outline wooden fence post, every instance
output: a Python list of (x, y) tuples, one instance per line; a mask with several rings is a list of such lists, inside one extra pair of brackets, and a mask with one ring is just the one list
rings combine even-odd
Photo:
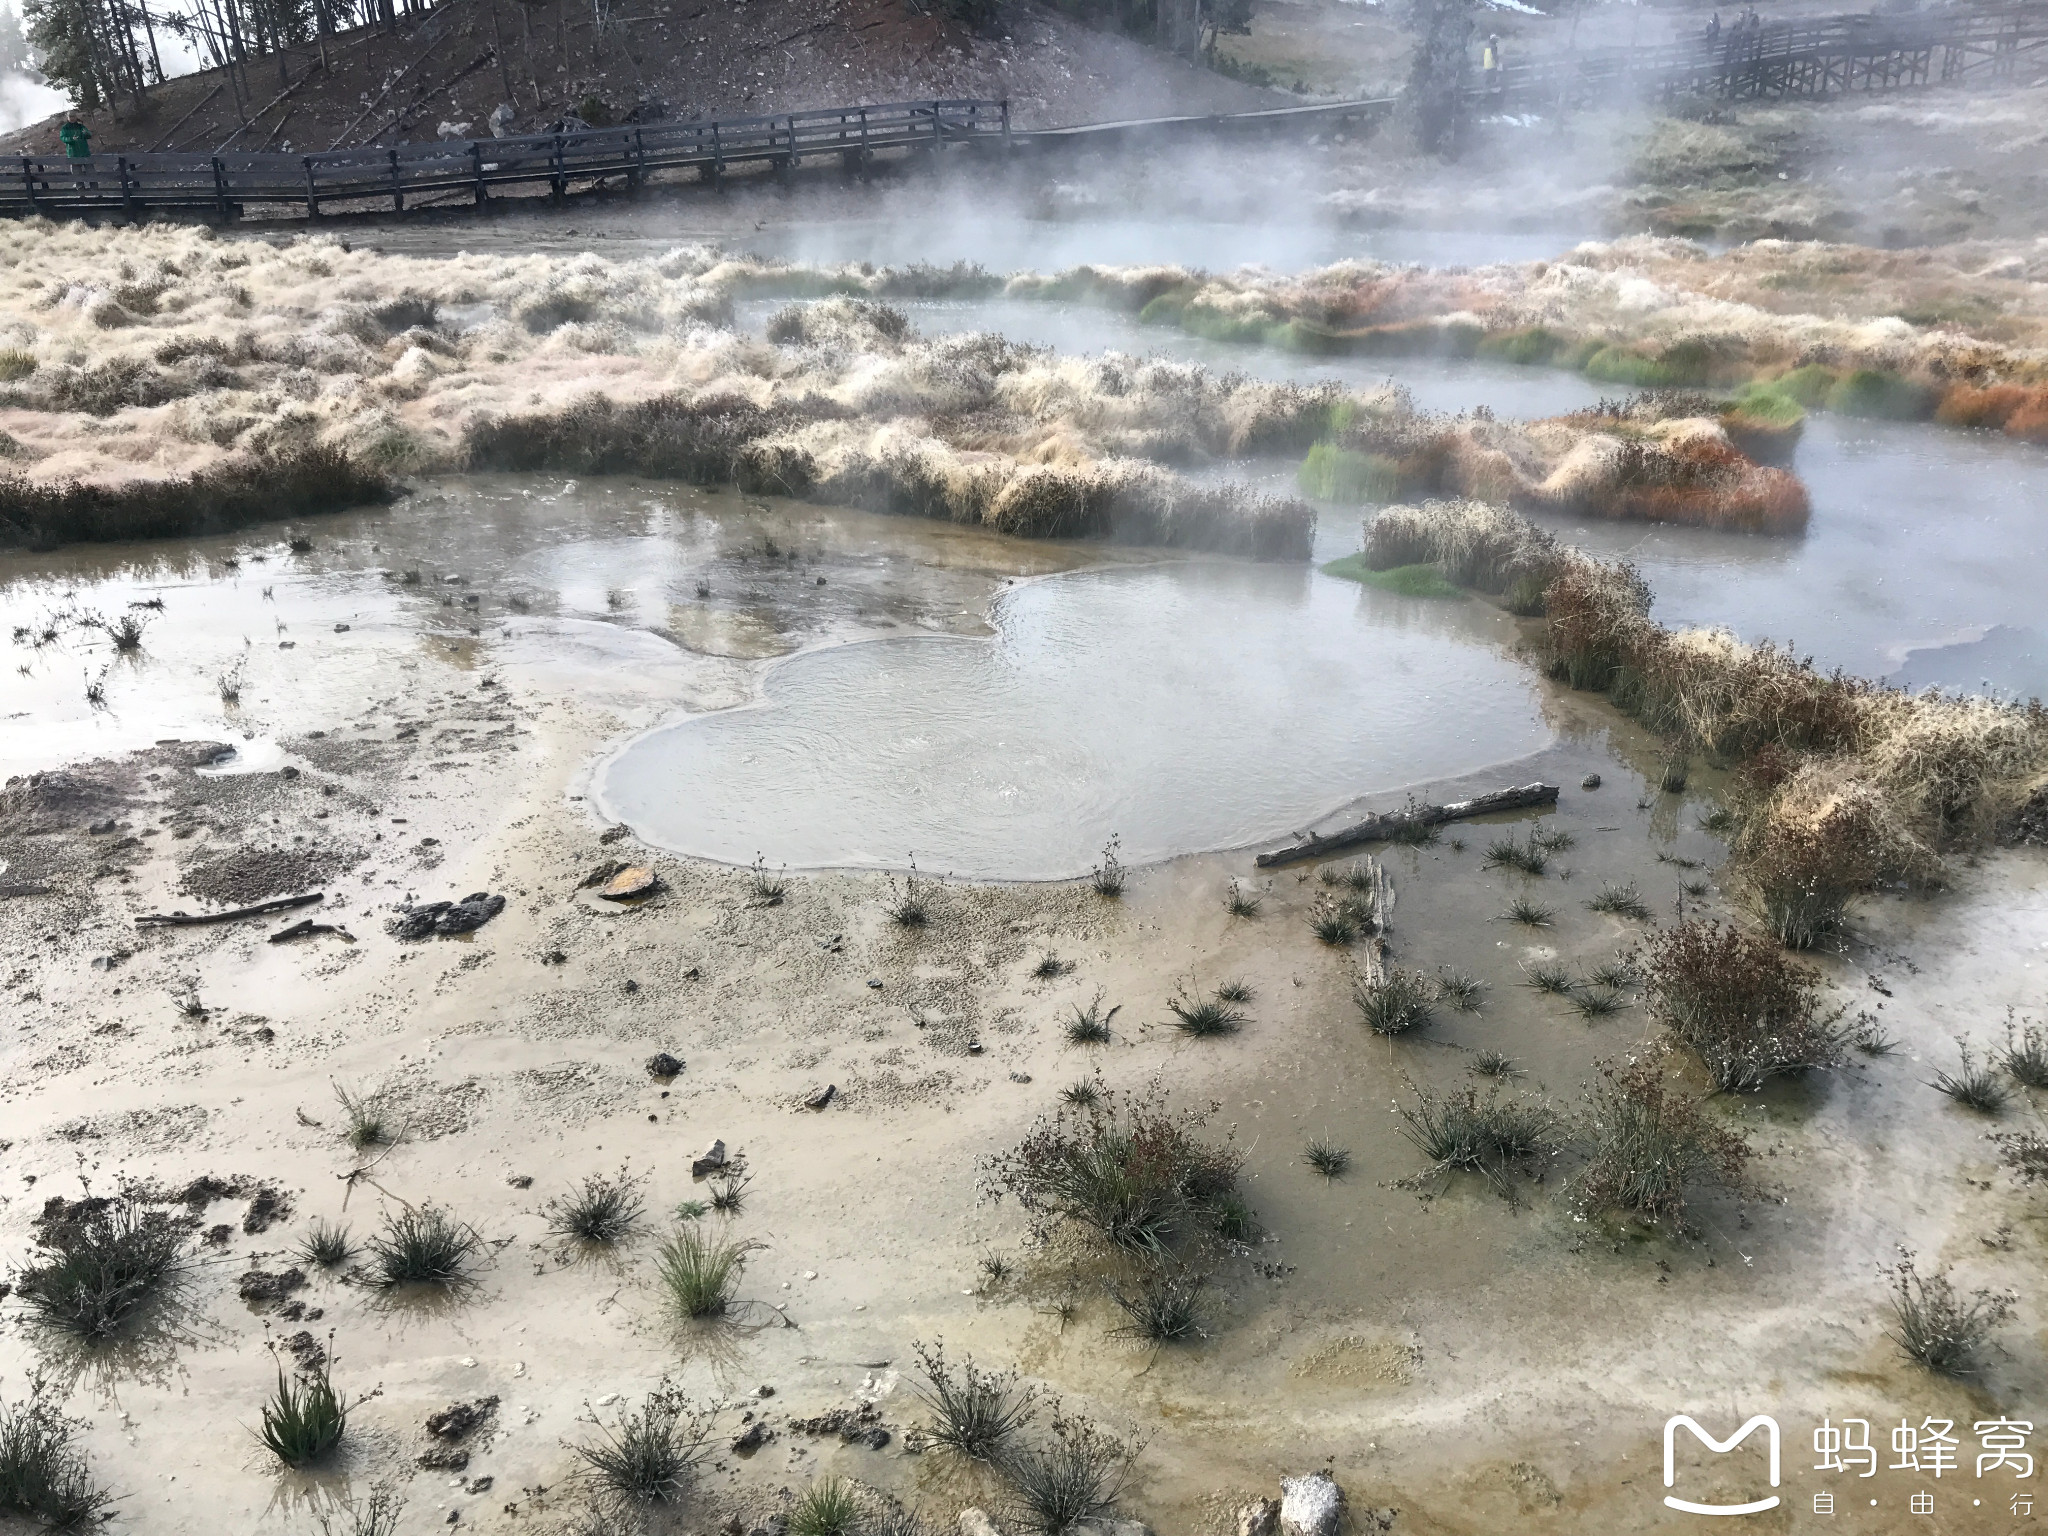
[(121, 198), (124, 214), (132, 220), (134, 215), (134, 204), (128, 170), (128, 158), (120, 155), (117, 159), (117, 172), (119, 179)]
[(710, 168), (710, 178), (714, 186), (722, 188), (724, 174), (726, 169), (723, 157), (722, 138), (720, 123), (714, 119), (711, 125), (712, 135), (712, 160)]
[(644, 189), (646, 176), (646, 153), (643, 128), (637, 127), (633, 130), (634, 150), (634, 167), (630, 181), (631, 192), (637, 197)]
[(210, 161), (214, 185), (216, 208), (219, 217), (225, 220), (231, 218), (224, 168), (218, 156), (213, 156)]
[(402, 213), (404, 209), (403, 193), (398, 150), (392, 147), (388, 152), (393, 204), (394, 211)]
[(315, 181), (314, 162), (311, 156), (301, 158), (304, 168), (308, 216), (310, 221), (317, 221), (320, 216)]
[(563, 135), (558, 132), (553, 135), (550, 162), (551, 199), (559, 205), (566, 199), (566, 178)]
[(38, 211), (35, 178), (30, 158), (25, 154), (20, 157), (29, 211), (33, 214)]
[(470, 145), (473, 171), (475, 206), (480, 209), (484, 208), (488, 201), (487, 187), (485, 182), (481, 148), (477, 141), (472, 140)]

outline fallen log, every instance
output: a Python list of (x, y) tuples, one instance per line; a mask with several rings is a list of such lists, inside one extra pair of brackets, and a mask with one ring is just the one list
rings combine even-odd
[(219, 913), (195, 915), (178, 912), (167, 914), (145, 914), (135, 918), (136, 926), (193, 926), (213, 924), (269, 915), (273, 913), (315, 904), (324, 900), (324, 891), (277, 899)]
[(1306, 858), (1320, 858), (1369, 842), (1393, 840), (1402, 832), (1493, 813), (1554, 804), (1559, 794), (1558, 786), (1539, 783), (1496, 791), (1466, 800), (1440, 805), (1412, 805), (1398, 811), (1372, 815), (1360, 822), (1327, 835), (1309, 832), (1304, 840), (1257, 856), (1255, 862), (1261, 869)]
[(339, 934), (353, 942), (353, 937), (346, 930), (337, 925), (318, 923), (307, 917), (269, 936), (268, 942), (272, 944), (284, 943), (298, 938), (334, 934)]

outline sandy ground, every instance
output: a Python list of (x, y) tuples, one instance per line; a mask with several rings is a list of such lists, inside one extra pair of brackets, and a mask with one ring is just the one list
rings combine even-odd
[[(1654, 745), (1585, 696), (1551, 694), (1554, 746), (1425, 795), (1541, 778), (1567, 786), (1550, 823), (1577, 839), (1541, 883), (1556, 925), (1531, 933), (1493, 917), (1525, 881), (1481, 868), (1482, 826), (1430, 848), (1388, 851), (1398, 961), (1466, 968), (1488, 984), (1484, 1007), (1393, 1043), (1366, 1035), (1348, 1002), (1356, 957), (1310, 935), (1311, 871), (1253, 872), (1249, 849), (1141, 869), (1119, 902), (1080, 886), (946, 885), (925, 931), (895, 929), (878, 875), (794, 875), (779, 906), (754, 903), (743, 872), (674, 859), (591, 817), (587, 773), (598, 754), (668, 712), (750, 698), (770, 663), (621, 621), (586, 628), (516, 609), (516, 581), (455, 557), (427, 499), (313, 528), (317, 569), (423, 568), (421, 583), (347, 617), (289, 578), (293, 556), (265, 532), (165, 551), (95, 550), (6, 559), (10, 624), (67, 589), (90, 601), (148, 587), (173, 610), (269, 584), (282, 639), (264, 638), (238, 710), (194, 704), (178, 740), (114, 754), (39, 749), (20, 703), (7, 703), (9, 768), (65, 771), (9, 785), (0, 830), (0, 940), (10, 958), (0, 1094), (0, 1251), (18, 1263), (45, 1200), (132, 1179), (179, 1190), (208, 1175), (242, 1193), (193, 1204), (196, 1265), (124, 1343), (68, 1349), (8, 1307), (0, 1392), (42, 1368), (66, 1391), (127, 1529), (298, 1530), (330, 1502), (396, 1481), (410, 1500), (404, 1526), (529, 1530), (578, 1506), (571, 1444), (665, 1377), (727, 1402), (720, 1445), (764, 1417), (766, 1446), (712, 1459), (681, 1528), (750, 1530), (821, 1472), (843, 1473), (944, 1517), (988, 1494), (905, 1442), (921, 1415), (903, 1381), (918, 1339), (1023, 1371), (1113, 1427), (1149, 1438), (1127, 1509), (1165, 1533), (1232, 1530), (1230, 1510), (1288, 1474), (1328, 1465), (1351, 1495), (1355, 1529), (1453, 1533), (1680, 1530), (1655, 1475), (1659, 1427), (1681, 1410), (1725, 1431), (1753, 1411), (1784, 1421), (1788, 1507), (1768, 1528), (1803, 1529), (1816, 1490), (1856, 1494), (1856, 1531), (1922, 1530), (1906, 1472), (1854, 1486), (1807, 1469), (1820, 1417), (2035, 1417), (2048, 1383), (2039, 1295), (2043, 1209), (1995, 1169), (1985, 1127), (1924, 1085), (1963, 1034), (1990, 1044), (2008, 1006), (2037, 1009), (2048, 940), (2048, 871), (2037, 853), (1986, 858), (1937, 899), (1868, 902), (1846, 952), (1819, 961), (1844, 1004), (1884, 1022), (1902, 1053), (1717, 1107), (1758, 1149), (1759, 1197), (1705, 1202), (1691, 1241), (1575, 1220), (1554, 1177), (1512, 1205), (1477, 1184), (1399, 1187), (1420, 1165), (1393, 1112), (1409, 1081), (1456, 1086), (1477, 1048), (1506, 1049), (1561, 1104), (1650, 1031), (1639, 1010), (1589, 1024), (1519, 982), (1532, 958), (1591, 963), (1637, 941), (1638, 926), (1581, 907), (1600, 882), (1634, 880), (1665, 918), (1677, 901), (1723, 911), (1704, 777), (1686, 797), (1647, 792)], [(1157, 1352), (1124, 1341), (1087, 1265), (1024, 1245), (1018, 1213), (980, 1200), (976, 1171), (1088, 1071), (1121, 1088), (1157, 1081), (1238, 1143), (1264, 1239), (1217, 1270), (1199, 1345)], [(1006, 579), (1052, 574), (1093, 552), (913, 528), (891, 562), (883, 519), (707, 497), (728, 540), (679, 552), (673, 580), (725, 579), (763, 528), (812, 545), (828, 592), (866, 567), (865, 599), (809, 642), (974, 610)], [(370, 1230), (385, 1210), (438, 1201), (488, 1240), (474, 1283), (449, 1297), (391, 1296), (318, 1275), (277, 1310), (238, 1298), (241, 1274), (280, 1270), (315, 1216)], [(693, 1186), (688, 1162), (721, 1137), (754, 1176), (733, 1231), (759, 1242), (730, 1323), (678, 1328), (651, 1288), (651, 1241)], [(1944, 1384), (1902, 1364), (1889, 1344), (1877, 1270), (1901, 1242), (1977, 1284), (2026, 1290), (1980, 1381)], [(364, 1400), (336, 1467), (280, 1475), (249, 1432), (274, 1371), (265, 1344), (304, 1330), (336, 1357), (335, 1379)], [(647, 1180), (648, 1235), (605, 1258), (579, 1258), (547, 1240), (543, 1205), (578, 1178), (623, 1168)], [(316, 917), (347, 932), (269, 943), (287, 920), (138, 930), (137, 914), (321, 888)], [(1161, 1023), (1170, 992), (1243, 977), (1254, 1023), (1223, 1041), (1185, 1041)], [(507, 908), (473, 936), (403, 943), (383, 930), (396, 903), (500, 892)], [(408, 1125), (395, 1149), (359, 1159), (339, 1138), (334, 1084), (387, 1087)], [(461, 1470), (420, 1467), (428, 1414), (489, 1395), (500, 1401)], [(2007, 1531), (2002, 1482), (1942, 1484), (1940, 1530)], [(652, 900), (617, 907), (576, 888), (595, 864), (644, 857), (664, 881)], [(1121, 1008), (1107, 1047), (1069, 1048), (1058, 1021), (1098, 989)], [(1327, 1183), (1299, 1163), (1314, 1135), (1349, 1146), (1355, 1171)], [(795, 1426), (838, 1409), (890, 1434), (880, 1446)], [(242, 744), (250, 772), (208, 776), (199, 739)], [(1256, 919), (1226, 915), (1232, 877), (1266, 892)], [(245, 1220), (257, 1184), (281, 1193), (287, 1213)], [(687, 1063), (671, 1083), (643, 1066), (659, 1050)], [(990, 1285), (979, 1267), (994, 1252), (1016, 1272)], [(32, 656), (55, 674), (93, 655)]]

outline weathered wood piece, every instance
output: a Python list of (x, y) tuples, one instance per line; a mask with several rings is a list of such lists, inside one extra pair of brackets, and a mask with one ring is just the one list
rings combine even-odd
[(1255, 862), (1261, 869), (1302, 859), (1324, 857), (1370, 842), (1391, 840), (1404, 830), (1421, 828), (1501, 812), (1556, 803), (1559, 786), (1536, 783), (1492, 792), (1469, 799), (1441, 805), (1410, 806), (1398, 811), (1372, 815), (1360, 822), (1327, 835), (1308, 834), (1305, 840), (1257, 856)]
[(219, 913), (192, 915), (181, 912), (166, 914), (145, 914), (135, 918), (136, 926), (199, 926), (240, 920), (316, 904), (324, 900), (324, 891), (272, 900)]

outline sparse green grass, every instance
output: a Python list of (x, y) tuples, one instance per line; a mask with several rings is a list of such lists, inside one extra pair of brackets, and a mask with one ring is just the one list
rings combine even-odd
[(1471, 1070), (1479, 1076), (1497, 1079), (1511, 1079), (1521, 1073), (1508, 1055), (1497, 1050), (1483, 1050), (1476, 1053), (1471, 1064)]
[(1347, 863), (1321, 866), (1317, 872), (1319, 881), (1325, 886), (1346, 889), (1357, 892), (1366, 892), (1372, 890), (1375, 883), (1373, 872), (1368, 861), (1354, 861)]
[(1390, 966), (1378, 979), (1362, 981), (1354, 988), (1354, 1001), (1367, 1028), (1376, 1034), (1389, 1036), (1406, 1033), (1429, 1024), (1433, 1016), (1435, 989), (1429, 980), (1419, 972)]
[(298, 1469), (325, 1457), (338, 1446), (346, 1430), (349, 1411), (333, 1387), (326, 1369), (303, 1379), (295, 1378), (279, 1365), (274, 1393), (262, 1408), (260, 1438), (284, 1466)]
[(323, 1269), (332, 1269), (346, 1263), (354, 1255), (355, 1246), (345, 1225), (331, 1223), (316, 1217), (309, 1225), (307, 1234), (296, 1250), (298, 1256), (306, 1262)]
[(1507, 920), (1529, 927), (1545, 927), (1551, 925), (1555, 915), (1554, 909), (1526, 896), (1517, 896), (1502, 916)]
[(1315, 1138), (1308, 1143), (1303, 1154), (1304, 1163), (1327, 1180), (1333, 1180), (1347, 1172), (1351, 1163), (1350, 1151), (1321, 1138)]
[(1677, 753), (1664, 758), (1659, 769), (1658, 786), (1661, 791), (1668, 794), (1683, 793), (1689, 781), (1690, 758), (1682, 753)]
[(744, 1208), (747, 1190), (752, 1178), (743, 1167), (729, 1166), (724, 1171), (711, 1177), (708, 1182), (712, 1192), (711, 1208), (720, 1215), (730, 1216), (738, 1213)]
[(1082, 1078), (1068, 1085), (1061, 1093), (1063, 1103), (1079, 1108), (1089, 1108), (1101, 1102), (1102, 1094), (1100, 1083), (1091, 1078)]
[(483, 1246), (481, 1237), (472, 1227), (457, 1221), (438, 1205), (427, 1204), (386, 1213), (383, 1230), (367, 1240), (372, 1281), (387, 1288), (404, 1284), (450, 1284), (460, 1280)]
[(722, 1316), (729, 1308), (749, 1255), (758, 1245), (715, 1234), (695, 1225), (679, 1228), (663, 1242), (657, 1260), (657, 1276), (673, 1308), (685, 1318), (700, 1319)]
[(1058, 978), (1072, 969), (1071, 963), (1064, 960), (1056, 953), (1048, 952), (1043, 954), (1032, 970), (1031, 975), (1036, 979), (1045, 980)]
[(1351, 505), (1378, 504), (1397, 500), (1401, 489), (1398, 465), (1390, 459), (1325, 442), (1312, 445), (1297, 472), (1297, 486), (1305, 497)]
[(1106, 1043), (1111, 1037), (1110, 1022), (1121, 1005), (1113, 1005), (1106, 1012), (1102, 1006), (1104, 995), (1099, 989), (1087, 1005), (1071, 1004), (1071, 1013), (1065, 1023), (1065, 1035), (1071, 1045), (1090, 1045)]
[(2022, 1086), (2032, 1089), (2048, 1089), (2048, 1036), (2038, 1024), (2030, 1024), (2017, 1032), (2009, 1019), (2005, 1043), (1998, 1055), (1998, 1063)]
[(931, 917), (931, 903), (928, 883), (920, 881), (913, 856), (910, 867), (900, 884), (895, 876), (888, 877), (890, 896), (885, 908), (891, 918), (900, 928), (917, 929), (927, 925)]
[(1483, 1096), (1474, 1086), (1438, 1095), (1412, 1084), (1414, 1103), (1401, 1109), (1405, 1134), (1430, 1162), (1430, 1175), (1462, 1171), (1479, 1173), (1504, 1193), (1509, 1189), (1509, 1175), (1517, 1170), (1534, 1175), (1556, 1149), (1560, 1139), (1556, 1115), (1545, 1103), (1528, 1097), (1504, 1098), (1497, 1087)]
[(862, 1503), (851, 1484), (842, 1478), (828, 1477), (813, 1484), (800, 1496), (791, 1510), (787, 1536), (861, 1536), (867, 1524)]
[(1411, 564), (1380, 570), (1368, 567), (1362, 554), (1352, 554), (1324, 564), (1320, 569), (1326, 574), (1404, 596), (1429, 599), (1456, 599), (1465, 596), (1462, 591), (1446, 579), (1440, 569), (1433, 563)]
[(1568, 851), (1576, 846), (1576, 835), (1561, 827), (1540, 825), (1532, 828), (1529, 834), (1529, 842), (1532, 847), (1548, 853), (1554, 853)]
[(1220, 993), (1211, 997), (1197, 1000), (1184, 993), (1177, 993), (1166, 1002), (1173, 1026), (1190, 1037), (1205, 1038), (1234, 1034), (1249, 1021), (1249, 1016), (1241, 1009), (1224, 1000)]
[(1311, 930), (1320, 941), (1334, 947), (1348, 946), (1358, 939), (1360, 931), (1357, 915), (1349, 903), (1332, 901), (1324, 896), (1319, 896), (1312, 905), (1307, 920)]
[(16, 1277), (16, 1294), (47, 1324), (95, 1343), (110, 1338), (153, 1295), (186, 1267), (187, 1231), (126, 1193), (109, 1201), (85, 1201), (81, 1212), (40, 1226), (37, 1251)]
[(1985, 1115), (1996, 1115), (2002, 1112), (2010, 1098), (2010, 1090), (1989, 1063), (1978, 1063), (1968, 1044), (1959, 1046), (1960, 1064), (1957, 1073), (1936, 1069), (1933, 1086), (1959, 1104)]
[(1262, 906), (1262, 896), (1245, 888), (1239, 880), (1233, 878), (1225, 899), (1226, 909), (1231, 917), (1249, 919), (1257, 916)]
[(388, 1095), (385, 1089), (353, 1090), (336, 1083), (333, 1090), (344, 1119), (344, 1137), (350, 1146), (358, 1151), (393, 1142), (398, 1138), (388, 1107)]
[(1840, 1010), (1823, 1016), (1817, 977), (1793, 962), (1769, 936), (1709, 921), (1688, 919), (1656, 933), (1648, 942), (1649, 997), (1656, 1012), (1683, 1044), (1698, 1053), (1717, 1087), (1726, 1092), (1753, 1092), (1774, 1077), (1839, 1066), (1846, 1047), (1846, 1032), (1838, 1026)]
[(1485, 850), (1484, 865), (1488, 868), (1508, 868), (1535, 877), (1543, 876), (1547, 868), (1547, 856), (1544, 850), (1536, 844), (1533, 835), (1527, 843), (1520, 842), (1512, 834), (1489, 841)]
[(583, 1464), (584, 1475), (601, 1490), (636, 1503), (674, 1504), (685, 1495), (693, 1471), (706, 1454), (717, 1410), (698, 1408), (665, 1380), (659, 1389), (648, 1395), (639, 1411), (623, 1414), (616, 1425), (597, 1424), (601, 1439), (569, 1447)]
[(32, 1381), (29, 1397), (15, 1404), (0, 1403), (0, 1515), (19, 1516), (55, 1529), (73, 1529), (94, 1520), (112, 1501), (112, 1495), (97, 1483), (77, 1438), (84, 1425), (64, 1417), (39, 1382)]
[(558, 1238), (597, 1245), (612, 1245), (626, 1238), (645, 1212), (638, 1181), (622, 1173), (616, 1177), (594, 1175), (586, 1177), (578, 1188), (548, 1204), (546, 1215), (549, 1232)]
[(1596, 1019), (1608, 1017), (1623, 1011), (1628, 1005), (1626, 999), (1619, 993), (1609, 989), (1589, 987), (1579, 991), (1572, 998), (1573, 1007), (1582, 1019), (1590, 1022)]
[(1460, 1012), (1477, 1013), (1482, 1007), (1485, 987), (1476, 977), (1448, 966), (1440, 967), (1435, 983), (1438, 999)]
[(1255, 989), (1241, 977), (1220, 985), (1216, 990), (1215, 995), (1219, 1000), (1232, 1004), (1247, 1004), (1254, 1000)]
[(1907, 1357), (1940, 1374), (1962, 1377), (1975, 1374), (1975, 1357), (1994, 1329), (2011, 1317), (2014, 1309), (2013, 1298), (1980, 1289), (1967, 1299), (1957, 1293), (1945, 1270), (1923, 1276), (1915, 1267), (1913, 1253), (1903, 1250), (1899, 1262), (1885, 1271), (1889, 1282), (1889, 1297), (1896, 1325), (1888, 1334)]
[(1586, 979), (1592, 985), (1617, 991), (1624, 990), (1638, 985), (1641, 980), (1640, 972), (1635, 962), (1626, 955), (1619, 955), (1614, 959), (1600, 963), (1589, 970)]
[(1051, 1439), (1023, 1448), (1006, 1467), (1014, 1501), (1002, 1511), (1002, 1528), (1020, 1530), (1027, 1536), (1078, 1536), (1110, 1516), (1128, 1481), (1134, 1451), (1085, 1421), (1054, 1416)]
[(1715, 1122), (1701, 1099), (1664, 1080), (1660, 1062), (1652, 1055), (1624, 1066), (1607, 1068), (1591, 1092), (1581, 1128), (1588, 1150), (1588, 1163), (1575, 1180), (1577, 1201), (1588, 1213), (1619, 1209), (1653, 1222), (1682, 1223), (1689, 1197), (1701, 1187), (1744, 1188), (1744, 1167), (1751, 1153), (1745, 1141)]
[(397, 1526), (405, 1504), (403, 1497), (391, 1486), (373, 1486), (367, 1497), (359, 1502), (351, 1500), (336, 1509), (323, 1509), (316, 1513), (315, 1520), (323, 1536), (396, 1536)]
[(1000, 1289), (1015, 1277), (1014, 1266), (1003, 1256), (992, 1251), (982, 1255), (977, 1266), (983, 1288), (990, 1290)]
[(1128, 881), (1128, 872), (1120, 859), (1120, 834), (1112, 834), (1104, 846), (1101, 860), (1091, 869), (1090, 880), (1091, 887), (1098, 895), (1112, 899), (1120, 897), (1125, 891)]
[(1653, 915), (1633, 883), (1603, 885), (1593, 898), (1588, 899), (1584, 905), (1590, 910), (1640, 921), (1649, 921)]
[(1568, 997), (1576, 988), (1577, 982), (1567, 967), (1560, 962), (1549, 959), (1524, 966), (1524, 984), (1540, 992)]
[(690, 1199), (678, 1203), (674, 1210), (674, 1217), (680, 1221), (695, 1221), (700, 1220), (711, 1212), (710, 1203), (700, 1200)]
[(786, 875), (781, 872), (772, 874), (766, 869), (764, 856), (757, 852), (756, 860), (749, 866), (747, 881), (750, 904), (759, 907), (772, 907), (784, 903), (787, 893)]
[(1214, 1211), (1214, 1228), (1217, 1234), (1228, 1242), (1249, 1243), (1258, 1236), (1258, 1225), (1251, 1207), (1242, 1196), (1230, 1191), (1217, 1200)]
[(1109, 1286), (1108, 1295), (1126, 1320), (1113, 1331), (1117, 1334), (1163, 1344), (1185, 1342), (1200, 1335), (1200, 1297), (1207, 1281), (1199, 1274), (1170, 1265), (1149, 1266), (1131, 1289)]
[(934, 1445), (961, 1458), (995, 1467), (1006, 1463), (1017, 1435), (1036, 1416), (1036, 1390), (1020, 1384), (1015, 1374), (980, 1370), (969, 1358), (955, 1366), (946, 1359), (942, 1342), (929, 1346), (912, 1344), (923, 1380), (913, 1384), (913, 1391), (932, 1415), (926, 1435)]

